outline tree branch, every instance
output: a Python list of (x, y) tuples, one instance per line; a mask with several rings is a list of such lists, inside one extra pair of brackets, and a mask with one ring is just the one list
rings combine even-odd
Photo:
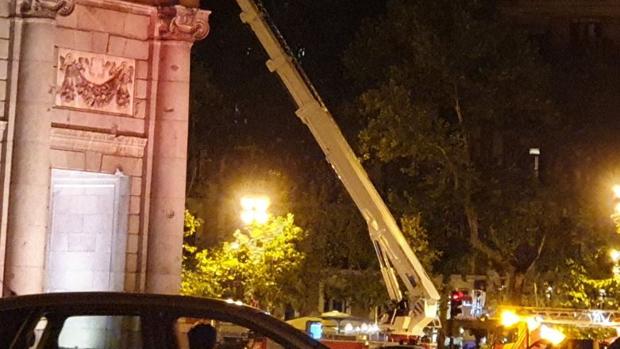
[(532, 261), (526, 270), (526, 274), (527, 273), (532, 269), (535, 264), (539, 259), (541, 255), (544, 248), (544, 246), (546, 242), (546, 234), (544, 234), (541, 240), (537, 249), (537, 253), (535, 258)]
[[(507, 263), (503, 255), (490, 247), (480, 240), (479, 233), (479, 226), (477, 213), (472, 204), (470, 195), (471, 189), (471, 180), (468, 175), (465, 178), (465, 193), (464, 208), (470, 231), (470, 242), (471, 246), (482, 253), (488, 258), (497, 264), (509, 270), (513, 269), (511, 265)], [(456, 83), (453, 84), (454, 90), (454, 110), (457, 115), (460, 124), (463, 129), (464, 126), (464, 118), (460, 103), (460, 99), (458, 87)], [(462, 129), (466, 157), (467, 163), (471, 162), (471, 158), (468, 139), (465, 130)]]
[(454, 83), (454, 101), (455, 103), (454, 108), (458, 118), (460, 124), (462, 125), (464, 120), (463, 118), (462, 111), (460, 105), (460, 99), (458, 89), (458, 87), (456, 83)]
[(447, 163), (453, 178), (454, 182), (454, 189), (456, 192), (459, 188), (459, 178), (457, 172), (456, 167), (449, 157), (445, 149), (439, 145), (433, 143), (432, 146), (439, 150), (445, 159)]
[(470, 244), (476, 249), (482, 253), (488, 258), (498, 264), (508, 269), (512, 269), (510, 265), (506, 263), (504, 256), (497, 251), (492, 249), (480, 240), (479, 235), (479, 230), (478, 219), (477, 214), (474, 209), (469, 202), (465, 204), (465, 212), (469, 227), (470, 233)]

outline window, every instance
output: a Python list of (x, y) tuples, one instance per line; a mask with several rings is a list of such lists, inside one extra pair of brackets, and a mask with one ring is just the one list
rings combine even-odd
[(214, 336), (214, 344), (213, 349), (280, 349), (284, 348), (274, 341), (258, 332), (237, 324), (209, 319), (187, 318), (183, 317), (178, 319), (175, 326), (175, 334), (179, 349), (192, 349), (189, 342), (194, 342), (198, 340), (210, 341), (204, 337)]
[[(65, 349), (142, 349), (142, 342), (139, 317), (135, 316), (76, 316), (65, 318), (50, 316), (41, 318), (38, 322), (28, 341), (29, 347), (35, 349), (54, 348)], [(58, 347), (54, 346), (57, 340)]]
[(603, 38), (603, 30), (602, 25), (599, 21), (595, 20), (580, 20), (578, 21), (574, 21), (570, 23), (569, 31), (570, 33), (570, 40), (572, 45), (579, 46), (597, 44), (601, 42)]

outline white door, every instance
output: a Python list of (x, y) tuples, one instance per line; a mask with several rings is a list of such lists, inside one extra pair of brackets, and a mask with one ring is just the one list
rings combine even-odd
[(52, 174), (50, 204), (50, 227), (48, 236), (46, 270), (46, 292), (79, 291), (123, 291), (127, 229), (128, 191), (128, 178), (121, 174), (114, 175), (53, 169)]

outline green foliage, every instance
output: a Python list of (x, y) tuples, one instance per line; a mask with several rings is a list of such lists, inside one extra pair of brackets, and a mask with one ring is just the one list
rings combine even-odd
[(184, 264), (189, 260), (188, 256), (189, 256), (197, 251), (197, 247), (195, 245), (195, 236), (197, 229), (204, 223), (201, 219), (194, 216), (186, 209), (184, 212), (184, 242), (183, 246), (184, 258)]
[(303, 263), (303, 279), (299, 280), (305, 290), (304, 296), (299, 298), (298, 309), (302, 314), (311, 314), (317, 312), (318, 296), (322, 291), (327, 298), (345, 300), (359, 309), (367, 308), (369, 304), (375, 305), (382, 304), (387, 295), (377, 265), (377, 259), (368, 233), (366, 224), (333, 170), (324, 162), (315, 166), (302, 177), (297, 178), (297, 187), (292, 188), (291, 211), (296, 212), (296, 222), (306, 230), (308, 236), (299, 247), (308, 256)]
[(323, 278), (324, 288), (323, 290), (326, 297), (334, 299), (345, 299), (350, 304), (359, 309), (369, 310), (376, 306), (386, 304), (388, 300), (385, 287), (382, 281), (382, 277), (379, 271), (370, 268), (362, 270), (329, 269), (329, 273)]
[[(570, 259), (566, 261), (565, 269), (559, 272), (564, 278), (564, 282), (560, 283), (558, 293), (561, 306), (567, 307), (582, 308), (617, 309), (620, 302), (620, 279), (611, 276), (601, 279), (594, 279), (584, 266)], [(611, 266), (608, 266), (607, 270), (611, 270)]]
[(441, 251), (436, 250), (431, 247), (429, 242), (428, 233), (422, 224), (420, 214), (409, 214), (402, 217), (401, 220), (402, 231), (413, 251), (420, 260), (420, 261), (427, 271), (431, 271), (433, 263), (439, 260), (441, 255)]
[(306, 256), (298, 250), (297, 245), (305, 236), (304, 231), (294, 224), (293, 214), (282, 217), (272, 217), (266, 224), (253, 224), (234, 232), (234, 239), (215, 248), (199, 250), (192, 254), (193, 264), (183, 270), (182, 293), (185, 294), (206, 297), (231, 298), (272, 311), (294, 301), (297, 294), (296, 286), (299, 279), (300, 266)]
[[(557, 274), (555, 279), (557, 288), (552, 300), (545, 305), (550, 306), (570, 308), (593, 309), (617, 309), (620, 304), (620, 278), (614, 277), (608, 272), (608, 277), (599, 279), (592, 278), (592, 271), (587, 270), (583, 263), (578, 263), (572, 259), (568, 259), (562, 269), (557, 269)], [(564, 328), (559, 327), (569, 338), (596, 339), (609, 338), (617, 336), (613, 328), (589, 328), (564, 326)], [(600, 274), (600, 269), (611, 270), (611, 265), (600, 265), (596, 267)]]
[[(418, 255), (428, 254), (436, 270), (444, 274), (463, 273), (485, 273), (491, 266), (511, 279), (510, 291), (515, 293), (515, 301), (522, 301), (520, 294), (525, 291), (526, 275), (542, 275), (563, 266), (566, 258), (582, 258), (588, 249), (600, 246), (601, 240), (592, 235), (598, 233), (585, 213), (588, 205), (582, 205), (579, 195), (565, 179), (564, 169), (552, 163), (552, 156), (544, 158), (548, 163), (537, 178), (533, 170), (533, 158), (527, 154), (529, 147), (537, 147), (552, 155), (562, 117), (553, 101), (551, 72), (525, 34), (502, 19), (492, 0), (394, 0), (389, 2), (386, 15), (365, 25), (345, 56), (345, 63), (360, 92), (357, 101), (357, 111), (365, 125), (359, 136), (364, 158), (368, 164), (381, 167), (382, 187), (399, 213), (415, 218), (414, 231), (429, 235), (422, 240), (431, 241)], [(407, 221), (402, 219), (403, 228), (408, 229)], [(544, 182), (543, 175), (554, 179)]]
[[(276, 215), (295, 211), (295, 222), (308, 233), (298, 247), (307, 256), (301, 264), (303, 275), (294, 286), (306, 291), (296, 298), (297, 309), (306, 314), (316, 311), (320, 285), (324, 285), (329, 297), (351, 300), (361, 299), (360, 306), (382, 303), (387, 296), (378, 271), (376, 257), (368, 235), (366, 224), (317, 145), (309, 138), (306, 128), (294, 114), (286, 92), (264, 67), (264, 57), (259, 44), (244, 30), (236, 34), (237, 26), (231, 25), (228, 30), (219, 32), (218, 48), (229, 47), (217, 56), (226, 55), (226, 74), (212, 74), (209, 68), (220, 69), (222, 65), (213, 64), (213, 56), (195, 56), (192, 65), (192, 89), (188, 174), (188, 207), (206, 220), (193, 239), (199, 248), (218, 246), (219, 241), (232, 241), (230, 234), (238, 224), (238, 194), (256, 188), (265, 189), (274, 204), (270, 209)], [(363, 13), (374, 14), (381, 11), (383, 4), (361, 5), (353, 0), (338, 2), (304, 0), (303, 15), (307, 18), (316, 18), (316, 28), (297, 26), (293, 19), (300, 16), (298, 5), (275, 10), (273, 20), (290, 22), (289, 28), (284, 31), (288, 39), (294, 39), (295, 34), (306, 45), (304, 29), (311, 33), (326, 32), (325, 27), (335, 27), (328, 32), (330, 40), (319, 40), (322, 47), (326, 42), (333, 50), (305, 48), (314, 53), (301, 58), (312, 76), (319, 69), (328, 68), (327, 79), (313, 79), (321, 91), (335, 87), (334, 93), (323, 94), (329, 105), (330, 97), (339, 102), (344, 91), (342, 84), (331, 86), (326, 80), (340, 80), (341, 65), (314, 65), (315, 72), (310, 61), (323, 62), (325, 56), (336, 56), (342, 49), (349, 35), (342, 36), (333, 33), (353, 30), (354, 26), (338, 21), (324, 21), (328, 17), (338, 18), (356, 8)], [(228, 64), (238, 58), (238, 47), (244, 47), (243, 59), (237, 64)], [(339, 121), (345, 133), (355, 131), (351, 128)], [(331, 286), (334, 274), (341, 285)], [(194, 54), (205, 44), (197, 43)], [(188, 260), (187, 265), (196, 261)]]
[(604, 327), (592, 328), (569, 326), (556, 325), (555, 328), (565, 334), (567, 338), (574, 339), (583, 339), (604, 340), (617, 337), (617, 333), (615, 328), (608, 328)]

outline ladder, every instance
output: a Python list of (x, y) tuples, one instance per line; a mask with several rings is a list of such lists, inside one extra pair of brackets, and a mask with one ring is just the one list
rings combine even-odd
[(537, 317), (540, 322), (550, 324), (567, 325), (581, 327), (607, 327), (620, 328), (620, 311), (615, 310), (593, 309), (556, 308), (534, 307), (520, 307), (502, 306), (497, 309), (496, 314), (500, 315), (502, 311), (509, 310), (514, 312), (518, 315), (525, 317), (528, 316)]

